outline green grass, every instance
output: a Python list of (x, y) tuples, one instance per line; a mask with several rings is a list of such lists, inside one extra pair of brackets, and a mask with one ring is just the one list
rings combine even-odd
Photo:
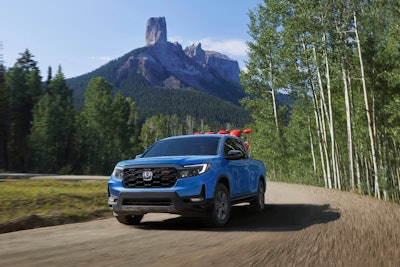
[(85, 221), (101, 217), (108, 217), (112, 214), (107, 205), (107, 181), (101, 180), (77, 180), (33, 179), (8, 179), (6, 180), (0, 180), (0, 224), (8, 223), (11, 221), (16, 221), (33, 215), (41, 220), (51, 220), (53, 225), (65, 222), (72, 222)]

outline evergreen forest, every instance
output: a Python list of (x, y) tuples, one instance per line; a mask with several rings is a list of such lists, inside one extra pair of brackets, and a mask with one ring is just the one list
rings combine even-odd
[[(246, 95), (240, 102), (245, 111), (230, 103), (221, 102), (193, 89), (174, 90), (143, 85), (136, 80), (123, 82), (134, 84), (137, 90), (126, 92), (121, 85), (109, 82), (110, 71), (87, 77), (85, 82), (66, 81), (60, 66), (54, 75), (50, 66), (44, 80), (33, 56), (28, 49), (22, 53), (13, 67), (7, 68), (0, 61), (0, 170), (68, 174), (89, 174), (108, 175), (117, 161), (134, 157), (158, 139), (168, 136), (204, 131), (250, 127), (254, 130), (249, 136), (251, 157), (264, 161), (268, 172), (268, 180), (315, 185), (333, 189), (352, 191), (391, 201), (400, 202), (400, 4), (397, 0), (353, 1), (290, 0), (286, 1), (262, 0), (249, 14), (248, 33), (250, 37), (246, 70), (241, 73), (241, 79)], [(279, 98), (283, 91), (293, 100), (290, 106), (279, 104)], [(76, 87), (84, 94), (84, 98), (76, 99)]]
[[(65, 78), (60, 66), (53, 77), (51, 66), (48, 70), (47, 79), (43, 83), (37, 63), (28, 49), (21, 54), (14, 66), (8, 69), (1, 65), (0, 80), (1, 123), (0, 169), (14, 171), (65, 174), (86, 174), (109, 175), (117, 161), (133, 158), (159, 139), (173, 135), (190, 134), (196, 131), (210, 131), (214, 129), (230, 129), (241, 126), (251, 121), (250, 115), (241, 107), (193, 89), (172, 89), (152, 87), (145, 85), (136, 84), (135, 90), (130, 90), (130, 96), (123, 95), (124, 91), (118, 90), (102, 76), (90, 78), (84, 90), (84, 96), (81, 105), (76, 104), (73, 90)], [(131, 96), (135, 97), (136, 102), (132, 100)]]

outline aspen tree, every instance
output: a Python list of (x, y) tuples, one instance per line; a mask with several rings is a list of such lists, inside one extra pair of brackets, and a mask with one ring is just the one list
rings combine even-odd
[(377, 198), (381, 198), (380, 194), (379, 183), (378, 169), (375, 148), (375, 144), (374, 127), (372, 119), (371, 109), (370, 109), (367, 90), (365, 77), (364, 72), (364, 67), (362, 57), (360, 40), (358, 35), (357, 22), (357, 17), (354, 11), (354, 31), (356, 39), (354, 40), (357, 44), (358, 53), (360, 68), (362, 85), (363, 89), (364, 95), (365, 106), (369, 132), (371, 151), (372, 162), (374, 171), (374, 193)]

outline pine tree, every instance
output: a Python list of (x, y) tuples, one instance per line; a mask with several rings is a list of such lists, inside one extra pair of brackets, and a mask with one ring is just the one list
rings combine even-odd
[(57, 173), (68, 173), (72, 171), (73, 145), (73, 139), (75, 120), (75, 112), (72, 101), (72, 91), (67, 85), (60, 66), (55, 77), (49, 81), (45, 95), (38, 102), (34, 109), (34, 116), (32, 128), (32, 133), (30, 137), (33, 157), (33, 167), (35, 171)]
[(6, 80), (6, 89), (9, 95), (9, 122), (8, 137), (9, 169), (14, 170), (24, 171), (29, 168), (30, 156), (30, 149), (28, 145), (28, 137), (30, 133), (32, 118), (33, 107), (37, 102), (42, 93), (42, 89), (40, 72), (36, 62), (33, 58), (34, 56), (27, 50), (25, 50), (12, 68), (7, 71)]
[[(2, 56), (0, 53), (0, 169), (8, 169), (8, 152), (7, 143), (8, 139), (9, 117), (9, 97), (5, 81), (6, 69), (2, 61)], [(1, 49), (1, 42), (0, 47)]]
[(49, 85), (51, 81), (53, 78), (52, 73), (52, 69), (50, 65), (48, 68), (47, 76), (47, 80), (45, 82), (45, 87), (44, 91), (45, 93), (49, 91), (50, 89), (49, 90)]

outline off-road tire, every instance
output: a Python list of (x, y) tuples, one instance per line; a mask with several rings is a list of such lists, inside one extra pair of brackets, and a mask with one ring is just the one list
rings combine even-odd
[(220, 183), (216, 187), (214, 195), (214, 201), (210, 216), (208, 219), (208, 225), (212, 227), (220, 227), (224, 225), (228, 222), (230, 216), (231, 206), (229, 192), (225, 185)]
[(256, 195), (254, 200), (250, 202), (250, 207), (251, 211), (258, 212), (260, 212), (264, 210), (265, 204), (265, 189), (263, 182), (260, 180), (258, 184), (257, 194)]

